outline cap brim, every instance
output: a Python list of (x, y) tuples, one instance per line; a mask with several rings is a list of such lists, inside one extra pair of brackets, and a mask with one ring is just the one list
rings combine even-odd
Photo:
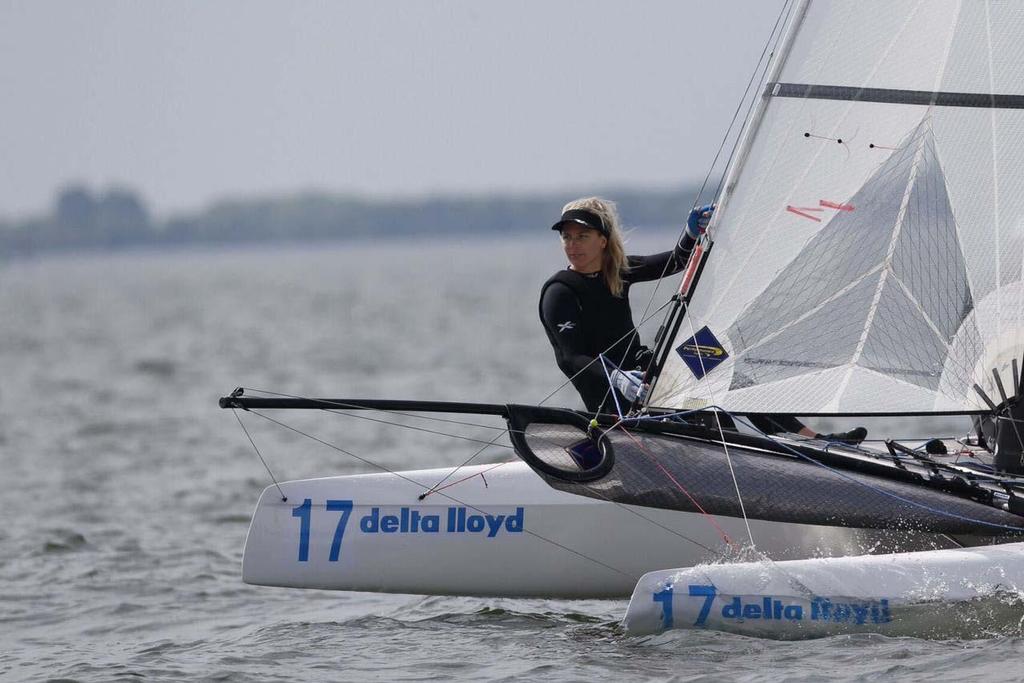
[(561, 230), (564, 226), (569, 224), (578, 225), (588, 229), (594, 230), (604, 235), (604, 231), (580, 219), (563, 219), (554, 224), (551, 228), (553, 230)]

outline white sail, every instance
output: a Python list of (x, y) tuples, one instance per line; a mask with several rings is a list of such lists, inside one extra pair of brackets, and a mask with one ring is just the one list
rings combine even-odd
[[(793, 11), (787, 37), (749, 129), (753, 132), (729, 172), (723, 200), (710, 230), (714, 246), (649, 404), (673, 409), (715, 404), (729, 410), (757, 412), (857, 413), (974, 411), (987, 409), (974, 384), (1000, 401), (992, 370), (998, 369), (1009, 394), (1024, 347), (1024, 281), (1024, 46), (1024, 3), (989, 0), (811, 0)], [(706, 350), (694, 365), (695, 346)]]

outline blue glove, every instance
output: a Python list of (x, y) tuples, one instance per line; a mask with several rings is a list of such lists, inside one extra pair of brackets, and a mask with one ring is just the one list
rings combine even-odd
[(689, 214), (687, 221), (687, 233), (696, 240), (704, 233), (715, 209), (715, 204), (710, 204), (697, 208), (693, 208)]
[(646, 397), (649, 390), (649, 385), (643, 383), (643, 372), (636, 370), (623, 372), (617, 369), (611, 373), (611, 380), (615, 387), (630, 403), (638, 400), (643, 401)]

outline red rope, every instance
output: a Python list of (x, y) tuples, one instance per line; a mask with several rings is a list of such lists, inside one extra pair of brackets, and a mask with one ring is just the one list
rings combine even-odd
[(623, 427), (619, 424), (618, 428), (632, 440), (640, 450), (652, 460), (655, 464), (666, 476), (690, 501), (699, 511), (703, 515), (708, 518), (709, 523), (716, 529), (726, 543), (735, 548), (739, 549), (740, 546), (733, 541), (717, 522), (716, 518), (705, 510), (698, 502), (657, 459), (657, 458), (644, 447), (641, 442)]

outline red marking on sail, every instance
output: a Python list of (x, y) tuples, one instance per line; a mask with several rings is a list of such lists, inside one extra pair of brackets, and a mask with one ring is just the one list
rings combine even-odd
[(791, 205), (787, 205), (786, 210), (797, 215), (807, 218), (816, 222), (821, 222), (821, 219), (806, 212), (809, 211), (823, 211), (823, 209), (815, 207), (795, 207)]
[(834, 209), (844, 211), (853, 211), (854, 207), (849, 204), (844, 204), (836, 203), (826, 200), (823, 199), (819, 200), (820, 207), (821, 206)]
[(680, 286), (679, 292), (680, 296), (684, 297), (688, 295), (691, 286), (698, 266), (700, 262), (703, 252), (703, 247), (698, 243), (692, 251), (684, 277)]

